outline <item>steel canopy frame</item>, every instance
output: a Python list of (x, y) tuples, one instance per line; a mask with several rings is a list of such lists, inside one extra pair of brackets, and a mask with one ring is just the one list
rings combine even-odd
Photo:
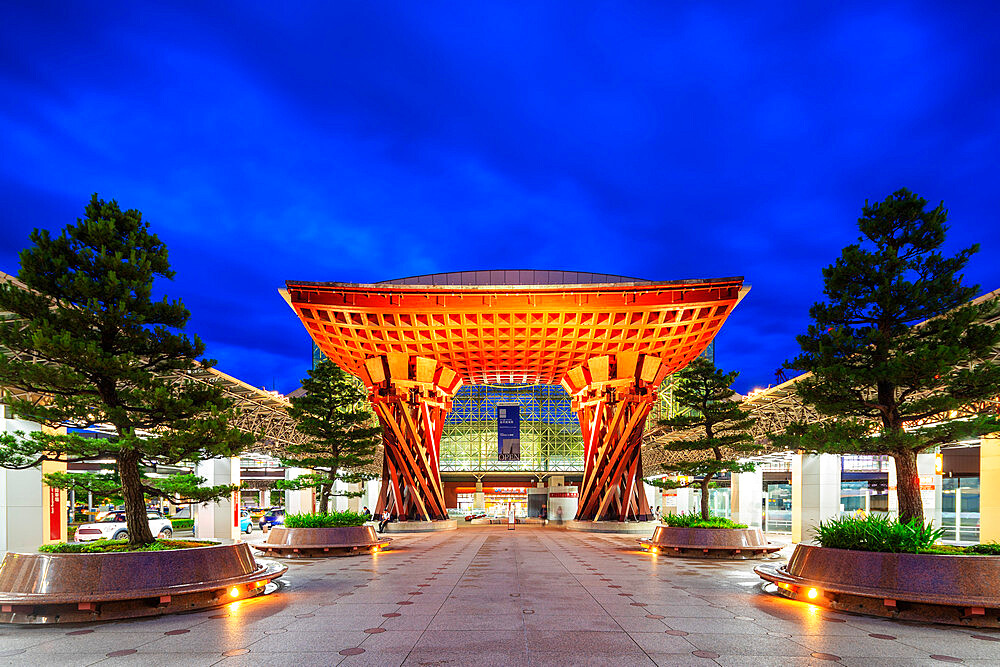
[[(571, 394), (586, 442), (585, 473), (578, 518), (647, 518), (650, 514), (641, 486), (641, 442), (644, 424), (662, 380), (702, 353), (747, 291), (740, 277), (713, 280), (547, 285), (438, 285), (321, 283), (288, 281), (282, 294), (325, 356), (365, 382), (383, 430), (386, 455), (380, 506), (390, 504), (401, 517), (437, 518), (444, 511), (438, 466), (441, 427), (459, 384), (517, 383), (562, 384)], [(440, 382), (448, 370), (459, 382)]]
[[(811, 406), (804, 403), (797, 392), (796, 385), (804, 379), (811, 377), (812, 373), (805, 373), (775, 386), (751, 393), (743, 398), (744, 407), (750, 410), (754, 420), (754, 426), (747, 432), (759, 442), (769, 442), (768, 436), (782, 432), (791, 424), (796, 422), (815, 423), (828, 420), (832, 418), (821, 414)], [(646, 432), (643, 448), (646, 476), (662, 472), (662, 464), (690, 460), (692, 455), (686, 452), (665, 450), (659, 445), (670, 442), (692, 440), (702, 436), (699, 429), (672, 430), (656, 427)], [(924, 421), (930, 423), (954, 419), (960, 419), (983, 414), (1000, 414), (1000, 396), (985, 401), (968, 404), (949, 414), (938, 415)], [(978, 297), (970, 302), (976, 304), (1000, 297), (1000, 288)], [(993, 364), (1000, 364), (1000, 347), (997, 347), (986, 361)], [(987, 321), (994, 326), (1000, 326), (1000, 316)], [(771, 448), (770, 453), (784, 451)], [(929, 391), (915, 396), (928, 396)], [(916, 422), (909, 426), (918, 426)]]

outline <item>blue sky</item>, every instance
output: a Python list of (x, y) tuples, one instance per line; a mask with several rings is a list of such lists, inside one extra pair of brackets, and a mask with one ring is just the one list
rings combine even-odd
[(1000, 5), (993, 3), (591, 3), (527, 3), (179, 3), (153, 9), (144, 3), (6, 3), (0, 39), (0, 270), (17, 273), (17, 255), (34, 227), (57, 229), (78, 218), (91, 192), (140, 210), (169, 247), (177, 278), (163, 289), (192, 310), (190, 329), (202, 336), (221, 369), (258, 386), (292, 391), (309, 366), (309, 337), (276, 292), (286, 279), (367, 282), (429, 272), (492, 268), (554, 268), (671, 279), (743, 275), (754, 288), (726, 325), (717, 343), (717, 363), (743, 372), (737, 390), (768, 385), (782, 362), (795, 355), (809, 306), (821, 296), (821, 272), (857, 235), (855, 223), (865, 199), (880, 200), (902, 186), (950, 208), (949, 252), (979, 242), (966, 276), (987, 290), (1000, 287), (1000, 167)]

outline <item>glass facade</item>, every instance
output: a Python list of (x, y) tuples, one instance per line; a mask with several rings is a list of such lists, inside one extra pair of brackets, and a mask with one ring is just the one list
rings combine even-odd
[[(583, 445), (580, 427), (570, 406), (570, 398), (560, 385), (499, 384), (495, 385), (465, 385), (454, 396), (452, 410), (446, 418), (440, 445), (440, 468), (442, 472), (473, 471), (534, 471), (575, 472), (582, 471)], [(517, 461), (498, 461), (498, 442), (496, 408), (498, 404), (519, 404), (521, 424), (521, 459)]]
[(767, 483), (766, 488), (766, 498), (764, 530), (768, 532), (791, 532), (792, 524), (792, 512), (791, 507), (792, 487), (790, 483)]

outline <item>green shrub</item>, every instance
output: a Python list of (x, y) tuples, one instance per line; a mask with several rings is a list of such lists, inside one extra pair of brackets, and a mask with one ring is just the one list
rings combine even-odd
[(907, 523), (903, 523), (884, 514), (870, 514), (862, 517), (850, 515), (821, 522), (815, 531), (817, 539), (823, 547), (879, 552), (900, 553), (916, 553), (928, 550), (943, 534), (943, 529), (934, 529), (932, 522), (924, 524), (915, 519)]
[(707, 521), (703, 519), (700, 513), (691, 513), (667, 514), (662, 516), (662, 522), (671, 527), (708, 528), (731, 529), (736, 529), (747, 528), (747, 525), (736, 523), (726, 518), (714, 516), (710, 516)]
[(965, 548), (966, 553), (984, 555), (1000, 555), (1000, 545), (996, 542), (991, 542), (991, 543), (972, 545)]
[(194, 519), (171, 519), (172, 528), (175, 530), (183, 530), (192, 529), (194, 525)]
[(361, 526), (370, 518), (357, 512), (345, 511), (340, 512), (311, 514), (307, 513), (299, 514), (286, 514), (284, 524), (286, 528), (316, 528)]
[(82, 543), (72, 543), (60, 542), (43, 545), (39, 547), (39, 552), (52, 553), (105, 553), (118, 552), (171, 550), (201, 547), (217, 544), (216, 542), (188, 540), (156, 540), (153, 544), (136, 547), (130, 547), (127, 540), (97, 540), (92, 542)]

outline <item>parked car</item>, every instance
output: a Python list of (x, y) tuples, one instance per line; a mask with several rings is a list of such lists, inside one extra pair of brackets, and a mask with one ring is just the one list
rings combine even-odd
[(262, 531), (277, 526), (284, 526), (285, 509), (281, 508), (275, 508), (267, 511), (261, 518), (259, 524)]
[(240, 531), (251, 535), (253, 528), (253, 521), (250, 512), (247, 510), (240, 510)]
[[(82, 524), (76, 531), (75, 540), (80, 542), (93, 541), (101, 539), (128, 539), (125, 513), (121, 511), (114, 511), (106, 514), (105, 518), (93, 523)], [(165, 518), (158, 512), (147, 512), (151, 533), (159, 538), (171, 538), (173, 531), (170, 520)]]

